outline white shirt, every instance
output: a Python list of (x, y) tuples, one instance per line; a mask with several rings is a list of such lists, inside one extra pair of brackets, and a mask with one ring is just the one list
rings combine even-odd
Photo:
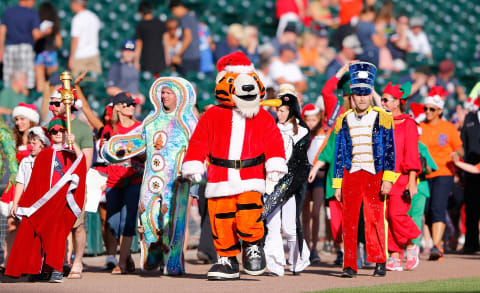
[(311, 140), (310, 145), (307, 152), (307, 155), (309, 163), (312, 165), (315, 160), (317, 156), (317, 154), (320, 148), (323, 144), (324, 140), (325, 140), (326, 136), (325, 134), (320, 134), (318, 135), (317, 135)]
[(269, 74), (271, 78), (275, 81), (280, 78), (283, 78), (287, 81), (285, 82), (294, 83), (298, 82), (305, 79), (300, 69), (296, 64), (291, 62), (289, 63), (284, 63), (278, 59), (273, 61), (269, 68)]
[(432, 51), (427, 37), (426, 34), (422, 31), (417, 35), (413, 34), (413, 33), (410, 29), (407, 33), (407, 37), (410, 44), (411, 52), (418, 53), (424, 55), (431, 55)]
[(83, 10), (75, 15), (72, 20), (71, 27), (71, 37), (78, 37), (78, 42), (76, 50), (74, 53), (74, 58), (76, 59), (87, 58), (99, 55), (99, 51), (98, 46), (99, 42), (99, 38), (98, 34), (101, 27), (101, 23), (98, 17), (92, 12), (88, 10)]
[(24, 190), (26, 190), (28, 184), (31, 176), (33, 167), (35, 160), (35, 158), (30, 155), (26, 157), (20, 162), (17, 175), (16, 178), (16, 182), (24, 184)]
[(361, 119), (357, 118), (356, 113), (352, 112), (347, 115), (347, 121), (349, 128), (349, 132), (352, 143), (352, 161), (351, 168), (349, 172), (352, 173), (362, 170), (364, 170), (372, 174), (376, 174), (373, 155), (372, 138), (372, 132), (375, 121), (378, 114), (375, 110), (370, 110), (367, 114), (363, 115)]

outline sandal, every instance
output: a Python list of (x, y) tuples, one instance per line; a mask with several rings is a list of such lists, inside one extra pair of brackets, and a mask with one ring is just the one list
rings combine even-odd
[(122, 269), (120, 266), (116, 266), (112, 271), (111, 274), (114, 275), (119, 275), (123, 274), (121, 275), (127, 274), (127, 273), (126, 269)]
[(135, 264), (133, 259), (131, 255), (129, 255), (126, 260), (126, 268), (127, 272), (131, 273), (135, 272)]
[(82, 272), (70, 271), (70, 272), (67, 277), (67, 279), (82, 279)]

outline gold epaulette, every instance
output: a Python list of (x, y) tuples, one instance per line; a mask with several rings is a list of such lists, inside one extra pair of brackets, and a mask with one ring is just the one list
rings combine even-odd
[(346, 115), (352, 112), (352, 110), (350, 109), (346, 111), (338, 117), (335, 123), (334, 130), (335, 128), (335, 134), (339, 134), (338, 133), (342, 127), (343, 120)]
[(394, 123), (393, 122), (393, 117), (392, 113), (385, 110), (379, 107), (376, 106), (372, 108), (379, 113), (379, 124), (380, 126), (386, 128), (384, 129), (389, 129), (393, 128)]

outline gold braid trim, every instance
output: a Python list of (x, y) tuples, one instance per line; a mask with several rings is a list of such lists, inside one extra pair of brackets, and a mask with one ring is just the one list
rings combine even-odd
[(384, 128), (387, 129), (393, 129), (393, 116), (391, 112), (388, 112), (381, 108), (375, 106), (373, 109), (379, 114), (379, 125)]
[(343, 120), (345, 116), (351, 112), (353, 111), (350, 109), (345, 112), (338, 117), (335, 123), (334, 130), (335, 130), (335, 134), (339, 134), (338, 133), (342, 127), (343, 123)]

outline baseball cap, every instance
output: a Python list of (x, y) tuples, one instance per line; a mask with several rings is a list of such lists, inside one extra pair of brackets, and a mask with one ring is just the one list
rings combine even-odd
[(357, 36), (352, 34), (344, 38), (344, 39), (342, 42), (342, 46), (344, 47), (353, 49), (354, 53), (358, 55), (363, 53), (363, 49), (361, 47), (360, 41), (359, 41)]
[(285, 44), (281, 44), (279, 48), (279, 51), (282, 52), (286, 50), (289, 50), (293, 52), (296, 52), (297, 50), (295, 46), (296, 45), (294, 45), (290, 43), (283, 43)]
[(122, 44), (122, 50), (136, 51), (135, 50), (135, 41), (131, 39), (127, 39), (129, 40), (125, 40)]
[(418, 17), (412, 17), (410, 20), (410, 27), (422, 27), (424, 26), (424, 22), (422, 18)]
[(235, 23), (233, 24), (232, 24), (228, 27), (227, 34), (231, 35), (236, 39), (240, 41), (243, 40), (244, 36), (244, 32), (243, 27), (241, 24)]

